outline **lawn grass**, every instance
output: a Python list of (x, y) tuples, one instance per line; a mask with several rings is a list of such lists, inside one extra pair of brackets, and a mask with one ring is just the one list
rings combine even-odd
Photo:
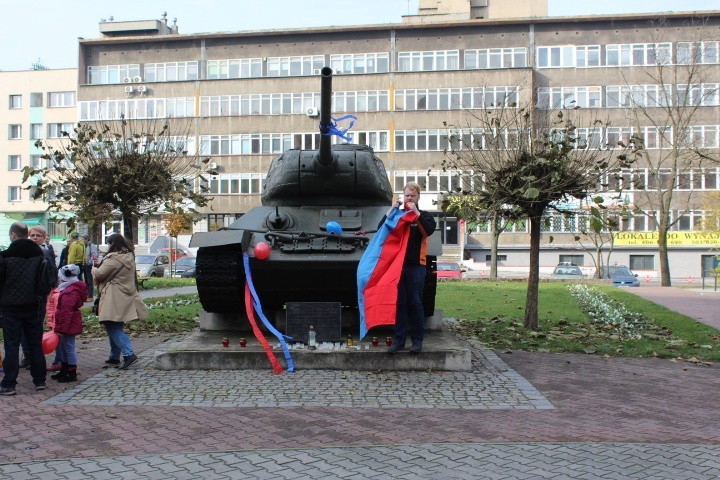
[(495, 349), (549, 352), (580, 352), (613, 356), (679, 358), (693, 361), (720, 362), (720, 331), (634, 295), (629, 290), (595, 284), (590, 286), (601, 291), (633, 312), (641, 314), (643, 318), (643, 329), (640, 339), (624, 338), (612, 330), (592, 322), (580, 309), (577, 302), (568, 291), (568, 282), (541, 282), (539, 292), (539, 331), (531, 331), (523, 327), (526, 290), (526, 281), (481, 281), (477, 282), (441, 282), (438, 286), (436, 307), (443, 310), (443, 316), (457, 318), (456, 330), (466, 336), (477, 338), (487, 347)]
[[(633, 357), (655, 357), (683, 359), (696, 362), (720, 362), (720, 331), (632, 294), (632, 290), (594, 284), (590, 284), (624, 306), (631, 311), (642, 315), (641, 338), (626, 339), (616, 331), (595, 323), (583, 312), (568, 289), (569, 282), (541, 282), (539, 294), (539, 331), (531, 331), (523, 327), (524, 309), (527, 285), (525, 281), (499, 281), (486, 280), (477, 282), (439, 282), (435, 306), (443, 311), (443, 316), (458, 319), (454, 329), (466, 337), (475, 338), (489, 348), (503, 350), (522, 350), (543, 352), (578, 353)], [(154, 332), (177, 333), (189, 331), (198, 325), (197, 319), (201, 306), (196, 294), (173, 296), (153, 301), (146, 300), (150, 315), (146, 320), (130, 322), (127, 327), (131, 335)], [(86, 306), (83, 310), (85, 330), (81, 337), (105, 336), (105, 330)], [(195, 283), (193, 279), (151, 279), (150, 288), (164, 288)]]

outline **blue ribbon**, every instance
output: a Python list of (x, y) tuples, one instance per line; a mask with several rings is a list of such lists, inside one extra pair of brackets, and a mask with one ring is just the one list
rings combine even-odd
[[(320, 124), (320, 131), (322, 135), (326, 136), (335, 135), (339, 137), (348, 142), (352, 140), (352, 135), (345, 135), (345, 133), (353, 127), (357, 118), (356, 116), (352, 115), (346, 115), (337, 119), (332, 117), (331, 118), (331, 123), (327, 125)], [(348, 127), (342, 130), (337, 127), (337, 122), (338, 122), (350, 119), (350, 123)]]
[(262, 311), (261, 305), (252, 281), (250, 270), (249, 257), (245, 251), (243, 254), (243, 264), (244, 264), (246, 280), (253, 298), (253, 305), (261, 320), (268, 330), (279, 340), (284, 353), (287, 365), (287, 372), (294, 373), (294, 364), (287, 344), (285, 340), (286, 338), (292, 340), (292, 337), (287, 336), (280, 333), (267, 319)]

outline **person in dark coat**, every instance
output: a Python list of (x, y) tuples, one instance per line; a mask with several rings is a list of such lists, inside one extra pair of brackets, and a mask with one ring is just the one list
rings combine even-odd
[(4, 361), (4, 376), (0, 384), (0, 395), (14, 395), (19, 371), (19, 350), (22, 333), (27, 338), (29, 350), (30, 371), (36, 390), (44, 390), (46, 386), (46, 365), (42, 347), (43, 323), (38, 314), (40, 298), (48, 294), (50, 290), (50, 280), (47, 276), (43, 251), (37, 244), (28, 238), (28, 228), (23, 222), (14, 222), (10, 228), (10, 246), (0, 253), (0, 321), (2, 322), (6, 357)]

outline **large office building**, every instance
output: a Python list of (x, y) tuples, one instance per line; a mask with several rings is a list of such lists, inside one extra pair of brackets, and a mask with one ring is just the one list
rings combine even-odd
[[(423, 186), (422, 207), (436, 214), (446, 251), (466, 255), (481, 264), (489, 258), (489, 233), (482, 226), (465, 233), (462, 222), (441, 212), (437, 203), (460, 179), (441, 167), (451, 133), (474, 138), (471, 113), (496, 108), (521, 108), (531, 104), (536, 111), (575, 107), (613, 121), (594, 131), (609, 148), (640, 134), (650, 156), (667, 147), (658, 138), (659, 127), (637, 117), (637, 105), (663, 112), (669, 99), (692, 94), (697, 111), (684, 128), (690, 129), (708, 155), (717, 157), (720, 131), (719, 72), (720, 11), (575, 17), (547, 17), (547, 2), (452, 0), (421, 1), (418, 13), (393, 24), (184, 35), (163, 20), (100, 23), (100, 38), (80, 40), (77, 95), (78, 119), (86, 123), (120, 118), (163, 119), (190, 126), (189, 149), (212, 158), (205, 177), (213, 199), (194, 228), (199, 232), (224, 227), (258, 204), (269, 161), (288, 148), (314, 149), (318, 147), (319, 71), (326, 65), (334, 70), (333, 116), (356, 115), (351, 142), (370, 145), (384, 162), (394, 189), (399, 193), (406, 182), (415, 180)], [(696, 169), (691, 162), (674, 166), (682, 173), (672, 214), (675, 220), (670, 251), (672, 276), (699, 276), (711, 265), (717, 240), (699, 233), (704, 193), (720, 190), (720, 170), (710, 162)], [(659, 266), (656, 244), (647, 241), (657, 229), (650, 215), (639, 214), (621, 223), (624, 234), (616, 238), (612, 262), (629, 265), (647, 277), (656, 277)], [(573, 240), (584, 217), (579, 211), (571, 215), (549, 214), (544, 228), (541, 264), (547, 266), (566, 260), (587, 267), (593, 264), (589, 253)], [(525, 223), (517, 222), (500, 236), (499, 257), (503, 266), (523, 268), (528, 265), (529, 235)], [(649, 211), (653, 209), (644, 192), (655, 182), (653, 170), (638, 163), (624, 181), (624, 201)], [(146, 219), (140, 227), (140, 242), (149, 243), (162, 228), (159, 219)], [(666, 79), (648, 80), (659, 62), (668, 68)], [(699, 73), (689, 80), (678, 73), (692, 64)], [(466, 127), (451, 132), (449, 125)]]

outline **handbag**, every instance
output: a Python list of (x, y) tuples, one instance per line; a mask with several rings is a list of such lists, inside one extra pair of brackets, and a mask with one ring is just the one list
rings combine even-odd
[(99, 315), (99, 303), (101, 294), (99, 292), (97, 296), (94, 300), (91, 311), (92, 311), (93, 314), (97, 316)]

